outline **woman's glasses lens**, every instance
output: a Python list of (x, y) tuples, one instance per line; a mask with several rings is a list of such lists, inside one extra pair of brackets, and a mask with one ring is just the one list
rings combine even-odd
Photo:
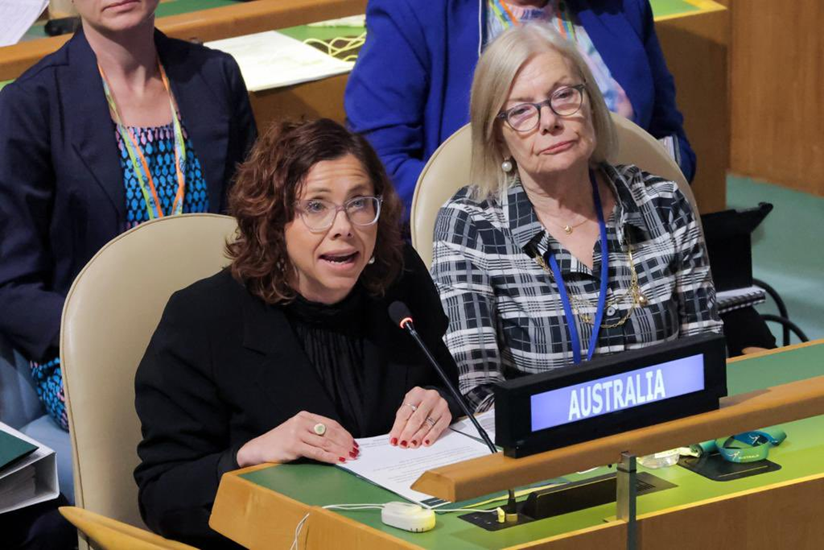
[(584, 85), (578, 85), (559, 89), (546, 101), (537, 104), (525, 103), (512, 108), (504, 113), (504, 117), (509, 125), (516, 131), (529, 131), (537, 127), (540, 121), (541, 109), (548, 104), (553, 112), (559, 116), (570, 116), (576, 113), (581, 107), (583, 100), (583, 91)]
[(362, 226), (368, 226), (373, 224), (378, 220), (381, 201), (379, 197), (356, 197), (349, 200), (343, 205), (339, 206), (329, 201), (314, 199), (299, 201), (300, 212), (305, 223), (311, 230), (324, 230), (330, 228), (339, 210), (344, 210), (350, 222), (355, 225)]

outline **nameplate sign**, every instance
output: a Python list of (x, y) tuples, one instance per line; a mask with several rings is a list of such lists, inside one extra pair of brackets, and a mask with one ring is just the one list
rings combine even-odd
[(503, 448), (507, 456), (519, 457), (719, 408), (719, 399), (727, 394), (725, 341), (723, 336), (713, 334), (685, 338), (642, 349), (615, 354), (547, 373), (522, 377), (495, 385), (496, 443)]
[(531, 396), (531, 427), (533, 431), (557, 426), (683, 395), (704, 389), (704, 362), (702, 353), (688, 357), (671, 361), (658, 365), (635, 370), (556, 390), (552, 390)]

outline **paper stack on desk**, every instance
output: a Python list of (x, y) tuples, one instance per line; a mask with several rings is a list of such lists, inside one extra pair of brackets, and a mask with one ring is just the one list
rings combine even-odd
[(355, 63), (339, 60), (297, 40), (275, 31), (258, 33), (205, 43), (208, 47), (223, 51), (233, 56), (239, 66), (248, 90), (252, 92), (298, 84), (349, 72)]

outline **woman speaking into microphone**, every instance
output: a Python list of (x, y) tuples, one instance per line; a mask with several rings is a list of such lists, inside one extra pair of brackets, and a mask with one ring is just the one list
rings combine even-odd
[(228, 244), (231, 267), (172, 296), (136, 375), (136, 404), (144, 436), (138, 450), (142, 462), (135, 472), (143, 516), (148, 526), (166, 536), (206, 547), (226, 541), (208, 528), (208, 518), (222, 472), (268, 462), (288, 462), (303, 458), (334, 464), (354, 459), (360, 454), (354, 439), (389, 433), (392, 444), (409, 448), (433, 445), (459, 409), (451, 406), (449, 393), (409, 336), (389, 318), (388, 306), (397, 300), (410, 304), (423, 340), (454, 383), (458, 382), (455, 364), (442, 339), (447, 323), (435, 288), (419, 256), (400, 239), (401, 205), (374, 151), (365, 139), (326, 119), (313, 122), (275, 124), (260, 138), (231, 191), (229, 205), (240, 226), (236, 240)]

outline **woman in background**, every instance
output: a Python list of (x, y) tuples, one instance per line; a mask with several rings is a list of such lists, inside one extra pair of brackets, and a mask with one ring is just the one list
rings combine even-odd
[(118, 0), (74, 0), (83, 27), (60, 50), (49, 55), (0, 92), (0, 331), (33, 362), (33, 374), (46, 409), (62, 429), (68, 429), (63, 397), (58, 344), (63, 300), (76, 275), (101, 247), (118, 234), (148, 220), (181, 213), (224, 211), (226, 191), (235, 171), (256, 138), (256, 130), (245, 86), (236, 62), (226, 54), (165, 36), (154, 28), (154, 13), (159, 0), (141, 0), (125, 3)]
[(683, 129), (683, 118), (676, 106), (675, 87), (658, 42), (649, 0), (370, 0), (367, 6), (367, 39), (346, 87), (345, 108), (351, 128), (366, 135), (380, 155), (407, 209), (411, 204), (416, 182), (425, 163), (440, 144), (469, 121), (469, 99), (473, 73), (482, 51), (505, 29), (530, 21), (545, 21), (581, 52), (609, 109), (630, 119), (666, 144), (690, 182), (695, 174), (695, 157)]
[(531, 23), (505, 31), (484, 53), (475, 72), (471, 100), (473, 186), (462, 188), (439, 212), (435, 230), (432, 273), (450, 322), (445, 339), (459, 367), (461, 389), (478, 411), (492, 406), (494, 383), (515, 377), (573, 366), (597, 356), (645, 347), (677, 338), (721, 330), (707, 253), (695, 214), (676, 184), (631, 166), (613, 166), (606, 162), (617, 142), (612, 119), (589, 68), (577, 49), (544, 23)]

